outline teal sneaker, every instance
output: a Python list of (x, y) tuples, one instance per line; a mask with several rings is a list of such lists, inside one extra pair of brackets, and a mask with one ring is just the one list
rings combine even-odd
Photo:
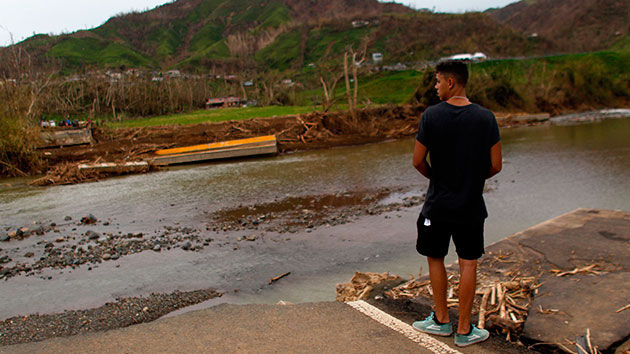
[(465, 335), (456, 333), (454, 340), (456, 346), (462, 347), (474, 344), (485, 341), (489, 338), (489, 332), (484, 329), (480, 329), (471, 324), (471, 328), (470, 333)]
[(434, 312), (430, 312), (432, 313), (422, 321), (417, 321), (413, 323), (413, 327), (418, 330), (425, 333), (441, 336), (450, 336), (453, 332), (451, 323), (439, 324), (435, 318)]

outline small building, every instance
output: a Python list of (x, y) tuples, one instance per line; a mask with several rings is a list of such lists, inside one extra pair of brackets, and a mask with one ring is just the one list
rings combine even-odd
[(457, 54), (447, 57), (442, 58), (439, 60), (451, 60), (472, 61), (482, 61), (487, 59), (487, 55), (481, 52), (477, 52), (473, 54), (467, 53), (463, 53)]
[(488, 59), (487, 55), (481, 52), (477, 52), (472, 55), (472, 61), (483, 61)]
[(170, 70), (165, 73), (166, 76), (170, 78), (179, 78), (181, 76), (181, 72), (178, 70)]
[(76, 82), (81, 80), (81, 77), (78, 75), (73, 75), (69, 77), (64, 81), (67, 82)]
[(112, 80), (110, 81), (116, 82), (122, 79), (123, 76), (122, 73), (110, 71), (108, 71), (104, 74)]
[(446, 59), (451, 60), (472, 61), (472, 54), (468, 53), (462, 53), (460, 54), (456, 54), (446, 58)]
[(292, 87), (296, 84), (291, 80), (293, 79), (283, 79), (281, 82), (282, 85), (286, 87)]
[(355, 28), (359, 28), (364, 27), (369, 25), (370, 23), (369, 21), (361, 20), (354, 20), (356, 21), (352, 21), (352, 26)]
[(408, 69), (407, 65), (402, 63), (395, 63), (397, 64), (383, 66), (382, 70), (387, 71), (403, 71)]
[(247, 104), (247, 100), (239, 97), (231, 96), (227, 96), (229, 97), (211, 98), (206, 102), (206, 108), (209, 109), (217, 108), (238, 107), (242, 107)]
[(125, 75), (129, 76), (140, 77), (142, 72), (138, 69), (134, 68), (132, 68), (125, 71)]

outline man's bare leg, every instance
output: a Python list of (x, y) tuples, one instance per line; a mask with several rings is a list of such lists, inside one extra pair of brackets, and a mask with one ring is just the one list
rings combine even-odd
[(459, 319), (457, 332), (460, 334), (468, 334), (470, 330), (470, 324), (472, 307), (476, 289), (476, 278), (477, 260), (467, 260), (459, 258), (460, 273), (459, 294)]
[(433, 293), (433, 297), (435, 305), (435, 316), (440, 323), (446, 323), (450, 322), (447, 304), (447, 295), (448, 282), (444, 262), (444, 258), (437, 258), (427, 257), (429, 268), (429, 272)]

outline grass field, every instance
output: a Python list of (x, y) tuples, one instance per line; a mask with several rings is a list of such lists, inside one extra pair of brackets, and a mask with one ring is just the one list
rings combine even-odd
[(305, 113), (314, 111), (312, 106), (267, 106), (262, 107), (228, 108), (205, 110), (198, 110), (193, 112), (161, 116), (126, 120), (119, 122), (110, 121), (103, 123), (113, 128), (144, 127), (170, 125), (179, 125), (194, 124), (208, 122), (216, 122), (234, 120), (241, 120), (259, 117), (266, 117), (281, 116)]
[[(546, 100), (557, 106), (579, 106), (579, 102), (591, 100), (596, 105), (614, 104), (618, 98), (626, 95), (628, 90), (627, 85), (629, 55), (627, 51), (606, 51), (602, 52), (566, 55), (520, 60), (493, 60), (471, 65), (472, 79), (469, 86), (471, 96), (477, 102), (493, 109), (510, 109), (530, 111), (534, 112), (550, 108), (539, 103)], [(146, 118), (129, 119), (119, 122), (108, 121), (104, 123), (112, 127), (136, 127), (190, 124), (299, 114), (313, 111), (312, 100), (321, 97), (321, 87), (298, 92), (294, 106), (276, 106), (201, 110), (185, 113)], [(359, 78), (359, 102), (361, 107), (366, 101), (372, 104), (404, 104), (410, 102), (415, 91), (421, 83), (423, 73), (415, 70), (407, 70), (398, 72), (381, 72)], [(338, 99), (332, 109), (336, 111), (346, 109), (345, 85), (341, 81), (334, 92)], [(564, 99), (564, 92), (571, 92), (575, 99)], [(552, 88), (547, 92), (543, 90), (546, 86)]]
[[(359, 77), (359, 90), (358, 99), (359, 103), (363, 103), (369, 100), (373, 104), (404, 104), (409, 102), (418, 86), (422, 76), (422, 72), (411, 69), (411, 70), (388, 72), (382, 72), (365, 76)], [(318, 98), (322, 96), (322, 90), (321, 86), (314, 89), (301, 91), (297, 93), (296, 104), (301, 105), (306, 105), (312, 102), (313, 98)], [(338, 104), (347, 105), (345, 82), (341, 79), (337, 84), (335, 91), (335, 95), (338, 99), (334, 107), (336, 108)]]

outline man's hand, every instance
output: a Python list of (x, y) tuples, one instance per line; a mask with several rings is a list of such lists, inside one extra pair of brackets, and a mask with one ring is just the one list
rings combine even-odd
[(430, 178), (430, 168), (426, 162), (427, 148), (423, 144), (416, 140), (415, 143), (413, 159), (413, 165), (421, 174), (427, 178)]
[(490, 148), (490, 154), (491, 166), (487, 178), (490, 178), (500, 172), (502, 168), (502, 158), (501, 143), (500, 141)]

